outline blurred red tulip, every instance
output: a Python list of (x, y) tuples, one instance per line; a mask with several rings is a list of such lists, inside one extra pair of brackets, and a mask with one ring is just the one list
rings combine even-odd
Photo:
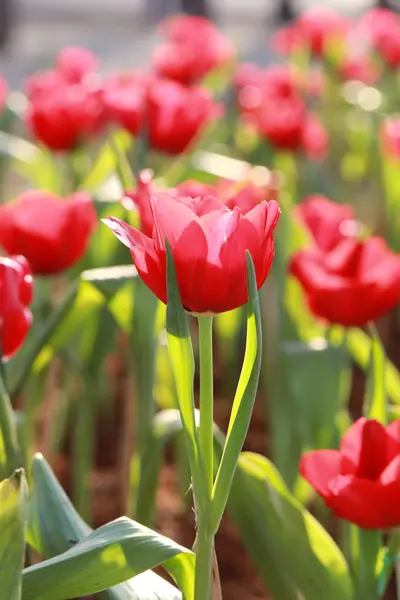
[(262, 285), (268, 274), (272, 263), (274, 252), (273, 232), (278, 220), (280, 211), (277, 201), (262, 202), (244, 215), (238, 207), (231, 210), (213, 195), (202, 198), (178, 198), (165, 193), (149, 193), (154, 223), (151, 236), (146, 235), (118, 219), (111, 217), (104, 221), (120, 240), (130, 249), (133, 260), (141, 278), (160, 300), (166, 303), (166, 261), (165, 238), (171, 244), (182, 302), (186, 310), (196, 313), (218, 313), (234, 309), (247, 301), (246, 269), (245, 249), (249, 250), (254, 261), (258, 288)]
[(73, 84), (82, 83), (85, 77), (94, 73), (99, 69), (99, 62), (95, 54), (86, 48), (78, 47), (66, 47), (59, 52), (56, 58), (56, 69), (60, 72), (67, 82)]
[(329, 252), (333, 249), (348, 236), (355, 235), (356, 231), (356, 223), (354, 219), (354, 211), (351, 205), (337, 203), (330, 200), (325, 196), (321, 195), (315, 195), (305, 198), (295, 209), (295, 215), (310, 234), (315, 245), (315, 248), (323, 252)]
[(67, 84), (58, 72), (49, 72), (29, 79), (28, 88), (30, 92), (30, 101), (25, 118), (29, 129), (35, 139), (55, 151), (67, 151), (73, 149), (99, 132), (106, 123), (106, 113), (101, 89), (95, 85)]
[(356, 25), (352, 34), (353, 39), (359, 39), (361, 43), (367, 44), (376, 50), (386, 62), (390, 66), (395, 68), (400, 65), (400, 16), (391, 10), (378, 8), (369, 10), (361, 17)]
[(300, 251), (293, 256), (290, 266), (290, 273), (296, 277), (303, 287), (310, 309), (315, 315), (332, 324), (339, 324), (346, 327), (356, 326), (365, 327), (368, 322), (376, 320), (395, 307), (400, 298), (400, 256), (389, 250), (384, 240), (376, 237), (365, 240), (347, 238), (328, 253), (319, 252), (312, 249)]
[(286, 65), (274, 65), (265, 69), (261, 69), (257, 66), (250, 63), (245, 63), (239, 67), (236, 73), (235, 82), (238, 89), (238, 101), (239, 109), (247, 121), (276, 148), (292, 151), (304, 151), (305, 155), (313, 160), (320, 160), (326, 156), (329, 142), (327, 131), (317, 117), (308, 111), (304, 96), (322, 92), (324, 82), (319, 73), (314, 77), (307, 78)]
[(149, 86), (147, 101), (147, 127), (150, 147), (171, 154), (179, 154), (185, 151), (203, 129), (218, 117), (222, 115), (223, 107), (215, 102), (207, 91), (199, 88), (188, 88), (171, 80), (160, 80)]
[(97, 225), (97, 216), (92, 200), (86, 192), (77, 192), (64, 199), (46, 191), (27, 191), (19, 196), (15, 201), (0, 207), (0, 245), (10, 254), (21, 254), (27, 258), (34, 274), (46, 275), (59, 273), (72, 266), (82, 257), (86, 250), (91, 236)]
[(33, 292), (33, 283), (32, 274), (27, 260), (21, 256), (13, 256), (8, 258), (0, 257), (0, 350), (3, 357), (8, 358), (18, 350), (22, 344), (29, 330), (32, 320), (32, 315), (28, 307), (32, 300)]
[(329, 42), (339, 38), (344, 38), (347, 34), (350, 24), (348, 20), (332, 9), (325, 6), (320, 6), (306, 11), (298, 18), (294, 24), (285, 29), (278, 31), (272, 38), (271, 42), (272, 46), (276, 51), (288, 54), (305, 47), (310, 49), (311, 53), (317, 56), (322, 56)]
[(8, 85), (6, 80), (0, 74), (0, 116), (2, 112), (3, 112), (7, 98), (8, 92)]
[(118, 75), (114, 75), (108, 78), (103, 85), (104, 91), (103, 95), (105, 104), (110, 119), (119, 124), (133, 135), (137, 135), (140, 131), (145, 121), (146, 113), (146, 109), (147, 87), (151, 80), (150, 76), (140, 71), (133, 71), (135, 72)]
[(231, 42), (216, 28), (212, 22), (202, 17), (183, 15), (166, 20), (161, 30), (166, 36), (168, 41), (155, 49), (152, 60), (152, 64), (157, 74), (163, 77), (175, 80), (183, 84), (188, 85), (200, 82), (203, 78), (213, 70), (230, 62), (234, 56), (234, 48)]
[(388, 529), (400, 526), (400, 421), (396, 420), (386, 427), (374, 420), (362, 418), (356, 421), (345, 434), (341, 442), (340, 450), (318, 450), (305, 453), (300, 461), (300, 473), (311, 485), (324, 500), (326, 505), (338, 518), (346, 520), (364, 529)]

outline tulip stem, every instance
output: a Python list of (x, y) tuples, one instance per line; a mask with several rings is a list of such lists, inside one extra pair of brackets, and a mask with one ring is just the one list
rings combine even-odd
[(199, 526), (197, 533), (194, 550), (196, 554), (195, 579), (195, 589), (194, 600), (211, 600), (211, 579), (212, 571), (213, 549), (213, 536), (207, 536), (202, 526)]
[(213, 317), (206, 317), (202, 316), (198, 318), (199, 328), (200, 379), (200, 412), (199, 439), (201, 451), (204, 461), (204, 477), (208, 498), (211, 498), (213, 486), (213, 366), (212, 335)]

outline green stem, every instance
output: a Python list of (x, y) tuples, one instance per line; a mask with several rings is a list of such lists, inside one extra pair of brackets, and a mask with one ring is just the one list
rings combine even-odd
[(77, 408), (76, 420), (74, 429), (73, 440), (73, 493), (74, 505), (80, 514), (86, 521), (91, 522), (91, 492), (89, 484), (89, 478), (93, 468), (94, 462), (94, 438), (95, 416), (94, 396), (95, 392), (94, 387), (94, 382), (90, 381), (84, 387), (84, 394), (82, 400)]
[(211, 596), (211, 583), (212, 567), (213, 545), (213, 536), (207, 537), (203, 528), (200, 526), (198, 530), (195, 546), (196, 559), (195, 574), (195, 589), (194, 600), (210, 600)]
[(198, 317), (199, 331), (200, 376), (200, 413), (199, 436), (200, 446), (204, 461), (204, 478), (206, 482), (208, 495), (211, 499), (213, 484), (213, 368), (212, 335), (213, 317), (206, 317), (202, 316)]
[(0, 445), (0, 458), (0, 479), (11, 476), (14, 470), (22, 466), (22, 458), (18, 443), (16, 426), (12, 407), (6, 387), (4, 375), (4, 363), (0, 354)]

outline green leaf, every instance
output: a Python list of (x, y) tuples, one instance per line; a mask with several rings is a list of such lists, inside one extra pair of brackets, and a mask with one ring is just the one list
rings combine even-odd
[(7, 371), (10, 390), (13, 397), (19, 393), (23, 387), (30, 373), (35, 360), (48, 342), (58, 327), (63, 321), (73, 306), (78, 292), (78, 284), (74, 283), (62, 303), (54, 309), (44, 324), (40, 322), (37, 327), (33, 325), (28, 341), (18, 354), (9, 362)]
[(14, 472), (12, 478), (0, 482), (0, 583), (1, 597), (8, 600), (21, 600), (21, 577), (25, 555), (25, 533), (27, 512), (28, 490), (23, 468)]
[(238, 527), (245, 546), (257, 569), (265, 585), (275, 600), (298, 600), (302, 598), (309, 600), (353, 600), (352, 583), (345, 558), (331, 537), (312, 515), (290, 494), (278, 472), (269, 460), (259, 455), (245, 452), (241, 456), (228, 503), (228, 512)]
[(211, 532), (215, 533), (218, 528), (227, 500), (239, 457), (247, 434), (258, 386), (261, 364), (262, 341), (261, 320), (257, 286), (254, 265), (250, 254), (248, 251), (246, 256), (247, 268), (248, 304), (246, 349), (243, 365), (237, 389), (232, 408), (225, 445), (213, 489), (209, 526)]
[(186, 598), (190, 598), (193, 581), (194, 556), (192, 552), (169, 539), (125, 517), (122, 517), (101, 527), (66, 552), (24, 570), (23, 575), (22, 600), (67, 600), (79, 596), (97, 593), (131, 578), (159, 565), (163, 565), (180, 586)]
[(172, 252), (168, 241), (166, 241), (167, 251), (167, 314), (166, 321), (168, 348), (177, 392), (177, 397), (187, 445), (193, 480), (194, 492), (199, 505), (205, 500), (203, 497), (205, 489), (200, 480), (202, 474), (198, 435), (195, 420), (194, 395), (193, 385), (194, 379), (194, 360), (192, 344), (186, 315), (181, 302)]
[[(368, 335), (359, 329), (352, 328), (348, 330), (347, 343), (350, 354), (361, 368), (367, 371), (369, 366), (369, 361), (371, 353), (371, 340)], [(385, 371), (386, 385), (387, 394), (393, 403), (400, 405), (400, 373), (393, 363), (387, 359)]]
[[(22, 466), (22, 458), (18, 442), (18, 438), (16, 424), (15, 416), (9, 396), (6, 387), (2, 372), (0, 371), (0, 479), (8, 477), (17, 469)], [(0, 354), (0, 369), (2, 368), (1, 359)]]
[(318, 338), (307, 342), (295, 341), (282, 343), (276, 376), (278, 380), (276, 388), (271, 393), (269, 398), (273, 432), (274, 461), (290, 488), (297, 477), (299, 460), (302, 453), (310, 449), (333, 447), (335, 433), (334, 424), (337, 413), (348, 397), (350, 378), (348, 354), (345, 345), (335, 346), (327, 344), (324, 338)]
[[(66, 551), (89, 536), (93, 530), (83, 521), (74, 508), (44, 458), (39, 454), (34, 457), (32, 465), (32, 475), (34, 483), (34, 487), (30, 502), (27, 541), (36, 550), (48, 558), (54, 557)], [(160, 600), (179, 600), (181, 596), (179, 590), (151, 571), (145, 571), (140, 575), (100, 593), (98, 597), (102, 600)], [(191, 572), (192, 555), (189, 553), (186, 560), (179, 554), (171, 561), (176, 563), (175, 568), (181, 562), (180, 569), (188, 569), (188, 588), (193, 582)], [(191, 599), (191, 593), (189, 588), (187, 598)], [(113, 549), (107, 551), (111, 557)], [(100, 565), (99, 569), (104, 569), (104, 565)], [(38, 595), (33, 597), (42, 598)]]
[(100, 151), (90, 172), (85, 179), (82, 186), (85, 189), (94, 191), (110, 177), (117, 169), (117, 159), (116, 148), (120, 153), (125, 153), (130, 147), (132, 143), (132, 137), (126, 132), (122, 130), (113, 134), (113, 144), (107, 142)]
[(151, 524), (153, 520), (155, 496), (163, 452), (167, 443), (178, 433), (182, 431), (182, 423), (179, 411), (171, 409), (161, 411), (155, 415), (152, 425), (152, 435), (147, 444), (143, 456), (143, 464), (145, 467), (142, 472), (137, 492), (137, 513), (140, 517), (140, 521), (146, 524)]
[(388, 420), (387, 409), (386, 378), (386, 357), (383, 345), (374, 326), (372, 326), (372, 331), (370, 363), (367, 386), (367, 403), (366, 410), (368, 418), (375, 419), (386, 425)]

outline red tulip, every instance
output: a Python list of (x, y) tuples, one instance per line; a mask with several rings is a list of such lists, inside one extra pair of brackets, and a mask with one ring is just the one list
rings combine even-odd
[(369, 321), (374, 321), (395, 307), (400, 298), (400, 257), (388, 249), (384, 240), (375, 236), (367, 240), (348, 238), (339, 244), (329, 253), (318, 252), (313, 249), (298, 252), (292, 259), (289, 270), (301, 283), (311, 310), (314, 314), (330, 323), (339, 324), (346, 327), (357, 326), (364, 327)]
[(320, 450), (308, 452), (302, 456), (300, 464), (300, 473), (313, 487), (337, 517), (348, 521), (365, 529), (388, 529), (400, 526), (400, 420), (394, 421), (386, 428), (375, 420), (361, 418), (354, 423), (343, 437), (339, 450)]
[(354, 219), (354, 211), (352, 206), (331, 201), (326, 197), (322, 195), (314, 195), (306, 198), (295, 208), (295, 215), (311, 235), (315, 248), (323, 252), (329, 252), (333, 249), (348, 236), (356, 233), (356, 223)]
[(147, 101), (147, 121), (149, 143), (152, 148), (171, 154), (179, 154), (185, 151), (203, 129), (214, 120), (222, 114), (222, 106), (215, 103), (207, 91), (197, 88), (188, 88), (176, 82), (167, 80), (159, 80), (149, 87)]
[(71, 84), (65, 81), (64, 77), (59, 71), (49, 71), (32, 76), (28, 81), (27, 87), (30, 101), (25, 119), (33, 137), (51, 149), (57, 151), (65, 151), (73, 149), (82, 142), (98, 133), (105, 124), (106, 117), (102, 91), (96, 84)]
[(292, 26), (276, 33), (272, 40), (272, 45), (276, 51), (286, 53), (290, 53), (299, 48), (306, 47), (310, 49), (311, 53), (317, 56), (322, 56), (327, 47), (327, 43), (338, 38), (342, 38), (347, 34), (349, 27), (349, 21), (328, 7), (315, 7), (303, 13)]
[(40, 275), (56, 274), (72, 266), (82, 257), (86, 250), (91, 236), (97, 224), (97, 215), (90, 196), (84, 192), (78, 192), (64, 199), (58, 197), (48, 191), (27, 191), (19, 196), (14, 202), (0, 207), (0, 244), (9, 254), (21, 254), (27, 258), (34, 273)]
[(164, 194), (176, 198), (177, 202), (187, 202), (191, 199), (204, 199), (209, 196), (217, 197), (222, 202), (231, 210), (238, 207), (243, 215), (265, 200), (269, 201), (277, 198), (277, 188), (271, 183), (267, 185), (256, 185), (245, 181), (235, 183), (231, 181), (222, 179), (213, 185), (193, 180), (184, 181), (171, 190), (155, 191), (151, 188), (152, 170), (146, 169), (139, 173), (137, 191), (127, 191), (126, 196), (132, 200), (134, 205), (138, 208), (140, 217), (140, 229), (146, 236), (151, 237), (154, 225), (150, 195), (156, 195), (162, 199)]
[(66, 47), (57, 54), (56, 61), (56, 68), (63, 76), (68, 83), (75, 84), (82, 83), (85, 77), (94, 73), (99, 69), (99, 62), (95, 54), (94, 54), (88, 49), (80, 47)]
[(400, 17), (392, 11), (387, 9), (373, 9), (365, 13), (358, 23), (352, 35), (353, 39), (359, 38), (362, 42), (370, 44), (381, 56), (389, 66), (396, 68), (400, 65)]
[(167, 20), (162, 29), (168, 38), (168, 42), (156, 48), (152, 60), (152, 65), (159, 76), (175, 80), (185, 85), (191, 85), (199, 82), (211, 71), (224, 65), (232, 60), (234, 55), (233, 45), (225, 37), (212, 23), (203, 17), (189, 16), (179, 16)]
[(8, 358), (18, 350), (22, 344), (29, 330), (32, 319), (32, 315), (28, 307), (32, 300), (33, 292), (33, 281), (31, 271), (27, 260), (21, 256), (15, 256), (10, 258), (0, 257), (0, 350), (3, 357)]
[(141, 128), (145, 122), (146, 114), (146, 108), (147, 88), (152, 78), (140, 71), (135, 71), (131, 73), (111, 76), (106, 81), (104, 85), (104, 102), (110, 118), (128, 131), (133, 135), (140, 133)]
[(111, 217), (104, 221), (120, 240), (130, 249), (133, 260), (140, 276), (146, 284), (160, 300), (166, 303), (166, 261), (165, 238), (171, 244), (182, 302), (186, 310), (196, 313), (218, 313), (230, 310), (242, 305), (247, 301), (245, 249), (249, 250), (254, 262), (258, 288), (264, 283), (271, 266), (274, 253), (273, 232), (278, 220), (280, 211), (276, 201), (263, 201), (245, 215), (237, 207), (230, 211), (217, 197), (193, 198), (178, 198), (165, 194), (149, 194), (154, 223), (151, 236), (144, 234), (118, 219)]
[[(312, 160), (319, 160), (325, 157), (328, 147), (328, 134), (316, 115), (308, 112), (304, 96), (321, 90), (323, 82), (319, 76), (317, 81), (313, 77), (306, 78), (286, 65), (274, 65), (264, 70), (252, 64), (244, 64), (236, 71), (235, 82), (238, 89), (238, 102), (239, 108), (246, 120), (250, 122), (260, 134), (266, 137), (271, 145), (277, 148), (295, 152), (302, 151)], [(316, 81), (319, 87), (315, 87)]]
[(8, 85), (6, 80), (0, 75), (0, 116), (2, 112), (3, 112), (7, 98), (8, 92)]

